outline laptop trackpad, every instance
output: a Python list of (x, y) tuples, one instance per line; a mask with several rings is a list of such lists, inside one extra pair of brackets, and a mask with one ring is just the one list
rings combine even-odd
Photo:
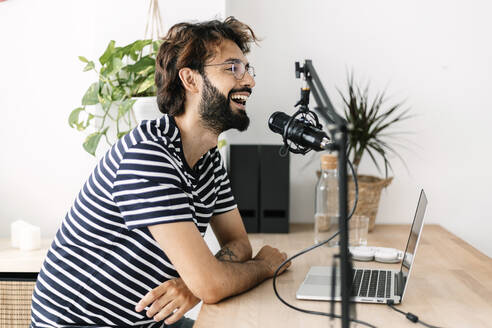
[(331, 276), (321, 275), (308, 275), (304, 282), (307, 284), (316, 285), (327, 286), (331, 284)]
[[(301, 285), (296, 294), (297, 299), (325, 300), (331, 300), (331, 267), (311, 267), (311, 268), (303, 283)], [(335, 299), (338, 299), (340, 296), (340, 277), (337, 277), (337, 284), (336, 288)]]

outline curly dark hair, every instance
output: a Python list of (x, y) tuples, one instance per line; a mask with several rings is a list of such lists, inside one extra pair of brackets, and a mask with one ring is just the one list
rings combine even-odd
[(178, 23), (170, 28), (161, 45), (156, 60), (155, 82), (157, 89), (157, 101), (159, 110), (172, 116), (178, 116), (184, 112), (185, 91), (178, 74), (181, 68), (187, 67), (197, 71), (203, 75), (205, 62), (214, 56), (216, 48), (225, 39), (235, 42), (244, 54), (250, 52), (250, 43), (260, 41), (249, 26), (231, 16), (222, 21), (214, 20), (197, 23)]

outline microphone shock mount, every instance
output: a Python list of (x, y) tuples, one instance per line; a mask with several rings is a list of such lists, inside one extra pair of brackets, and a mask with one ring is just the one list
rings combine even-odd
[[(300, 107), (291, 117), (287, 123), (283, 131), (282, 136), (284, 144), (280, 151), (281, 156), (285, 156), (289, 152), (304, 155), (313, 149), (303, 146), (288, 140), (288, 133), (289, 129), (292, 124), (296, 119), (305, 124), (320, 130), (322, 130), (322, 126), (319, 121), (319, 119), (315, 112), (310, 110), (309, 107), (310, 89), (304, 77), (303, 81), (303, 85), (301, 89), (301, 95), (300, 100), (296, 103), (294, 107)], [(296, 62), (296, 76), (300, 78), (300, 72), (303, 68), (299, 68), (299, 64), (300, 63)]]

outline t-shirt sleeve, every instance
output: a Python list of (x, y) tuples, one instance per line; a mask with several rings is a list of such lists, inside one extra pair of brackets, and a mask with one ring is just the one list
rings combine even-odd
[(141, 227), (159, 224), (186, 221), (193, 221), (193, 215), (191, 209), (190, 198), (184, 190), (180, 171), (175, 167), (169, 154), (161, 145), (151, 142), (145, 142), (131, 147), (124, 154), (117, 171), (113, 186), (113, 198), (120, 211), (129, 230)]
[(216, 167), (214, 171), (215, 173), (215, 184), (218, 191), (217, 194), (217, 198), (214, 209), (213, 215), (224, 213), (234, 209), (237, 207), (231, 188), (229, 179), (228, 174), (224, 166), (219, 152), (217, 150), (216, 154), (215, 163)]

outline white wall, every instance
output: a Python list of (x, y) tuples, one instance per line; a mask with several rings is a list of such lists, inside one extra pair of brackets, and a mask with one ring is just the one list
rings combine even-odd
[[(294, 78), (294, 61), (312, 60), (335, 106), (340, 108), (340, 99), (334, 87), (344, 88), (347, 71), (352, 70), (363, 81), (370, 81), (373, 90), (380, 91), (386, 88), (393, 101), (406, 100), (416, 117), (402, 125), (399, 131), (413, 131), (402, 143), (411, 148), (396, 147), (406, 160), (409, 171), (396, 159), (391, 160), (395, 170), (395, 180), (382, 196), (377, 222), (386, 223), (411, 223), (420, 187), (425, 187), (429, 200), (426, 222), (440, 224), (491, 257), (492, 214), (488, 206), (492, 181), (490, 143), (492, 135), (489, 125), (492, 120), (492, 71), (491, 67), (492, 45), (489, 41), (492, 24), (488, 16), (492, 9), (491, 3), (487, 1), (369, 1), (360, 0), (340, 1), (251, 0), (247, 1), (226, 0), (226, 15), (233, 15), (251, 25), (259, 36), (263, 38), (260, 47), (254, 48), (249, 57), (257, 72), (257, 85), (248, 106), (248, 112), (252, 118), (251, 128), (245, 133), (228, 133), (231, 143), (280, 143), (280, 137), (268, 131), (267, 122), (269, 115), (279, 109), (293, 114), (293, 105), (298, 100), (300, 81)], [(314, 172), (318, 166), (317, 160), (309, 162), (311, 155), (291, 157), (291, 221), (312, 222), (315, 177)], [(363, 173), (378, 174), (369, 159), (365, 158), (360, 168)]]
[[(160, 5), (166, 29), (175, 22), (192, 19), (202, 20), (232, 14), (250, 24), (263, 39), (260, 48), (254, 48), (250, 58), (258, 72), (257, 85), (248, 107), (253, 120), (251, 129), (243, 134), (229, 133), (233, 142), (279, 143), (279, 137), (267, 131), (268, 115), (277, 109), (293, 113), (292, 105), (297, 101), (299, 82), (293, 74), (294, 60), (312, 59), (334, 103), (340, 105), (334, 86), (343, 86), (347, 69), (353, 69), (361, 79), (370, 79), (373, 88), (381, 91), (386, 85), (394, 100), (405, 99), (418, 116), (401, 129), (416, 132), (408, 138), (414, 145), (411, 151), (401, 150), (411, 173), (406, 171), (398, 161), (394, 161), (396, 179), (383, 195), (378, 222), (409, 223), (413, 214), (420, 186), (425, 187), (429, 197), (428, 222), (439, 223), (492, 257), (492, 243), (487, 241), (492, 229), (491, 216), (487, 206), (489, 185), (492, 181), (489, 165), (492, 159), (488, 145), (491, 134), (488, 124), (491, 120), (491, 68), (492, 48), (488, 35), (492, 25), (486, 18), (492, 7), (487, 1), (440, 1), (426, 2), (365, 1), (221, 0), (161, 1)], [(68, 127), (67, 120), (69, 112), (79, 105), (82, 95), (95, 76), (83, 72), (77, 55), (95, 59), (103, 52), (109, 40), (114, 39), (121, 45), (143, 36), (148, 2), (139, 0), (73, 1), (52, 0), (38, 1), (9, 0), (0, 4), (0, 109), (2, 113), (0, 169), (0, 236), (8, 236), (9, 222), (18, 219), (25, 219), (42, 226), (45, 237), (53, 235), (80, 188), (95, 164), (95, 160), (82, 149), (83, 135)], [(293, 221), (311, 221), (316, 161), (305, 167), (308, 155), (292, 157), (291, 213)], [(371, 173), (377, 173), (367, 160), (361, 170)]]
[[(0, 163), (0, 236), (8, 236), (10, 222), (21, 218), (42, 226), (42, 234), (47, 237), (53, 236), (66, 212), (96, 163), (96, 159), (85, 152), (82, 147), (84, 135), (70, 128), (67, 122), (70, 111), (79, 106), (83, 95), (90, 84), (97, 78), (90, 72), (82, 72), (83, 65), (78, 59), (79, 54), (96, 61), (112, 38), (119, 46), (143, 38), (149, 1), (135, 0), (107, 0), (65, 1), (61, 0), (29, 1), (9, 0), (0, 4), (0, 108), (2, 115), (0, 133), (1, 146)], [(166, 1), (160, 0), (160, 5), (165, 31), (173, 24), (181, 21), (213, 19), (217, 16), (224, 17), (225, 5), (224, 0), (196, 0)]]

